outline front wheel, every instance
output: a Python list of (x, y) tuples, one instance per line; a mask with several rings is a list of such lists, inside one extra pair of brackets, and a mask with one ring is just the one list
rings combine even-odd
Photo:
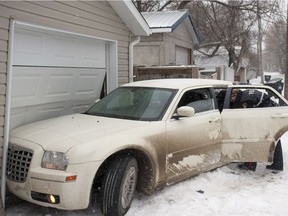
[(126, 156), (119, 159), (114, 160), (109, 167), (103, 181), (101, 189), (101, 195), (102, 199), (100, 204), (101, 208), (103, 214), (109, 216), (121, 216), (125, 214), (129, 210), (134, 194), (137, 182), (138, 172), (138, 166), (137, 162), (135, 158), (131, 156)]

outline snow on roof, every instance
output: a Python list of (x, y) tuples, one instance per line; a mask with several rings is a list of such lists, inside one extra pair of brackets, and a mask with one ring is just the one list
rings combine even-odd
[(142, 12), (142, 14), (149, 26), (152, 33), (166, 33), (173, 32), (183, 21), (188, 27), (189, 25), (188, 30), (189, 30), (195, 44), (199, 44), (199, 37), (195, 27), (194, 26), (191, 15), (189, 11), (190, 10), (179, 10), (177, 11), (168, 11), (146, 12)]
[(142, 14), (146, 20), (150, 28), (168, 28), (172, 29), (172, 31), (179, 25), (179, 21), (180, 22), (187, 17), (187, 10), (183, 10), (181, 11), (170, 11), (146, 12), (142, 12)]

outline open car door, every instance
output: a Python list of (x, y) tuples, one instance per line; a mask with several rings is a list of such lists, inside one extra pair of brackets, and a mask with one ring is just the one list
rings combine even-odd
[(238, 86), (229, 87), (225, 97), (224, 108), (221, 114), (222, 120), (222, 152), (221, 161), (226, 162), (271, 162), (277, 141), (288, 129), (288, 103), (280, 94), (270, 87), (264, 86), (254, 87), (247, 85), (244, 86), (240, 85)]

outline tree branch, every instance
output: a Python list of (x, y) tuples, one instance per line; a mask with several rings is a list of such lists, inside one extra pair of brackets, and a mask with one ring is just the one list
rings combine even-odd
[(211, 54), (207, 53), (206, 53), (203, 51), (199, 49), (197, 49), (197, 51), (210, 58), (215, 56), (215, 55), (219, 49), (219, 48), (221, 45), (222, 44), (217, 44), (217, 45), (214, 49)]
[(169, 5), (174, 2), (172, 1), (167, 1), (163, 6), (158, 9), (158, 11), (162, 11), (164, 9)]

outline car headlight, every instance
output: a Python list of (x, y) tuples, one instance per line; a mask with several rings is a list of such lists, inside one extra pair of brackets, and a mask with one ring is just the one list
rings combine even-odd
[(45, 152), (42, 159), (41, 167), (44, 168), (50, 169), (61, 170), (65, 171), (69, 162), (69, 158), (65, 153), (53, 151), (45, 151)]

